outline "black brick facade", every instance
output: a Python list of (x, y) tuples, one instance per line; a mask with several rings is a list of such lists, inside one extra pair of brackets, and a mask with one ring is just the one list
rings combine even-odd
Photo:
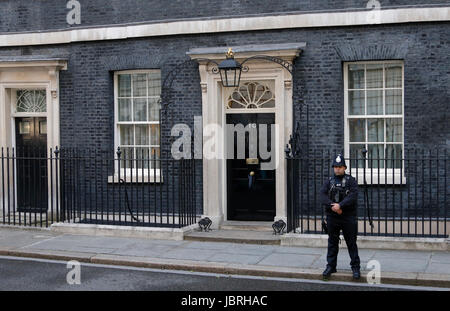
[[(81, 22), (83, 27), (91, 26), (155, 21), (171, 19), (204, 18), (269, 14), (278, 13), (317, 11), (358, 10), (366, 8), (368, 0), (297, 0), (275, 1), (241, 0), (224, 1), (216, 0), (172, 0), (168, 1), (156, 0), (79, 0), (81, 7)], [(80, 26), (81, 25), (67, 25), (66, 16), (70, 9), (65, 8), (69, 0), (2, 0), (0, 6), (2, 13), (0, 17), (0, 32), (14, 32), (59, 29), (63, 29)], [(382, 9), (392, 7), (422, 5), (448, 5), (450, 1), (440, 0), (381, 0), (380, 4)]]
[[(80, 43), (50, 46), (31, 46), (27, 49), (34, 55), (65, 55), (69, 58), (67, 71), (61, 71), (60, 77), (61, 145), (74, 147), (88, 145), (96, 148), (113, 147), (113, 72), (117, 70), (161, 68), (163, 77), (177, 64), (187, 59), (186, 52), (189, 48), (215, 46), (239, 45), (248, 44), (267, 44), (304, 41), (308, 45), (295, 63), (294, 84), (303, 91), (305, 103), (309, 106), (309, 129), (311, 148), (339, 148), (344, 144), (343, 131), (343, 62), (357, 60), (400, 59), (404, 61), (405, 73), (405, 146), (426, 148), (448, 146), (450, 142), (449, 129), (447, 125), (450, 77), (450, 23), (427, 23), (420, 24), (278, 30), (182, 36), (176, 36)], [(201, 95), (198, 70), (193, 63), (178, 75), (174, 83), (176, 93), (172, 105), (177, 108), (172, 110), (174, 120), (193, 124), (193, 117), (201, 114)], [(21, 55), (22, 48), (0, 48), (0, 56)], [(294, 99), (296, 118), (299, 118), (299, 103), (302, 94), (296, 92)]]
[[(68, 56), (68, 70), (60, 72), (60, 134), (62, 147), (86, 147), (102, 150), (114, 150), (114, 114), (113, 73), (118, 70), (133, 69), (161, 69), (163, 78), (177, 64), (187, 59), (186, 53), (190, 48), (223, 46), (225, 51), (228, 45), (271, 44), (293, 42), (306, 42), (307, 46), (295, 62), (294, 89), (301, 89), (293, 97), (295, 118), (302, 121), (302, 133), (306, 133), (305, 110), (300, 113), (300, 101), (309, 106), (309, 141), (311, 148), (321, 148), (342, 150), (344, 142), (344, 107), (343, 62), (366, 60), (404, 60), (405, 148), (446, 148), (450, 147), (449, 112), (450, 90), (450, 22), (432, 23), (421, 23), (324, 28), (293, 29), (159, 37), (64, 44), (49, 46), (31, 46), (23, 48), (0, 48), (0, 56), (35, 55)], [(149, 1), (146, 5), (137, 7), (138, 0), (105, 1), (87, 1), (81, 0), (82, 10), (82, 26), (125, 23), (165, 19), (190, 18), (280, 12), (364, 8), (367, 1), (322, 1), (271, 1), (264, 4), (259, 1), (190, 1)], [(47, 30), (68, 28), (66, 21), (67, 10), (60, 0), (42, 1), (5, 1), (1, 2), (0, 32)], [(180, 73), (174, 83), (175, 91), (169, 112), (175, 122), (190, 124), (192, 129), (194, 116), (202, 116), (200, 80), (197, 66), (193, 63)], [(421, 1), (382, 1), (383, 7), (387, 6), (420, 4)], [(443, 1), (428, 1), (429, 5)], [(302, 141), (306, 143), (306, 135), (302, 135)], [(201, 192), (201, 179), (197, 187)]]

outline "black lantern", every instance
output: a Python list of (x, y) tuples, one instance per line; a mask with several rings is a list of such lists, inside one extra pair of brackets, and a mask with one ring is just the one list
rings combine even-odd
[(223, 60), (218, 66), (221, 78), (222, 84), (225, 87), (239, 87), (240, 79), (242, 68), (241, 64), (234, 59), (234, 54), (230, 48), (226, 55), (226, 60)]

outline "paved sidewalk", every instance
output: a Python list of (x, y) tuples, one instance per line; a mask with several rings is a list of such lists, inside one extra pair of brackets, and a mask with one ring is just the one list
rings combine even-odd
[[(40, 230), (9, 228), (0, 228), (0, 256), (17, 256), (78, 261), (105, 264), (125, 265), (143, 267), (220, 273), (315, 279), (321, 279), (321, 274), (326, 264), (326, 248), (291, 247), (272, 245), (261, 245), (215, 242), (158, 240), (75, 235), (56, 233), (49, 230)], [(361, 249), (360, 254), (363, 275), (361, 282), (366, 282), (367, 264), (370, 260), (379, 260), (381, 267), (381, 282), (385, 284), (398, 284), (445, 287), (450, 289), (450, 252), (424, 251), (401, 251)], [(334, 274), (331, 279), (341, 281), (351, 281), (350, 259), (346, 248), (341, 248), (338, 259), (338, 273)]]

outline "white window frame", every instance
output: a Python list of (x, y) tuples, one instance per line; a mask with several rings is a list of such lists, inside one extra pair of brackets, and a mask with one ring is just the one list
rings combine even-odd
[[(401, 143), (388, 143), (391, 144), (398, 144), (402, 146), (402, 169), (398, 168), (369, 168), (368, 161), (366, 163), (365, 176), (368, 184), (406, 184), (406, 178), (404, 175), (405, 170), (404, 163), (405, 154), (404, 143), (404, 124), (405, 126), (404, 118), (405, 114), (404, 105), (404, 61), (398, 60), (387, 60), (385, 61), (366, 61), (344, 62), (343, 66), (344, 80), (344, 140), (345, 144), (344, 149), (346, 159), (350, 159), (349, 122), (352, 119), (364, 119), (379, 118), (384, 120), (392, 118), (398, 118), (402, 120), (402, 139)], [(348, 83), (348, 73), (349, 65), (359, 65), (378, 64), (400, 64), (402, 68), (402, 113), (399, 115), (389, 115), (385, 114), (369, 116), (366, 114), (367, 100), (367, 92), (365, 92), (365, 111), (364, 115), (359, 115), (349, 116), (348, 112), (349, 104), (348, 96), (349, 92)], [(358, 180), (358, 184), (364, 184), (364, 168), (351, 168), (351, 160), (347, 160), (347, 173), (351, 173)], [(383, 65), (383, 86), (381, 90), (383, 90), (383, 110), (385, 107), (385, 90), (391, 88), (386, 88), (385, 79), (385, 68)], [(368, 142), (367, 121), (365, 132), (366, 142), (361, 143), (353, 142), (351, 144), (364, 144), (367, 146)], [(365, 71), (365, 81), (364, 90), (367, 90), (367, 76)], [(381, 144), (386, 145), (386, 132), (384, 129), (384, 140)], [(380, 88), (369, 89), (372, 90), (380, 90)], [(377, 144), (372, 142), (369, 144)]]
[[(119, 121), (118, 92), (118, 76), (124, 74), (133, 74), (157, 72), (161, 74), (161, 69), (141, 69), (137, 70), (126, 70), (114, 72), (114, 157), (118, 158), (116, 153), (119, 146), (124, 147), (128, 147), (120, 144), (120, 134), (119, 125), (143, 125), (160, 124), (161, 120), (157, 121)], [(152, 168), (148, 169), (136, 168), (120, 168), (120, 179), (122, 179), (128, 183), (158, 183), (163, 182), (160, 168)], [(114, 176), (110, 176), (108, 180), (111, 183), (119, 183), (119, 174), (117, 160), (114, 163)], [(134, 145), (129, 147), (161, 148), (161, 139), (158, 145), (150, 145), (142, 146)], [(133, 114), (133, 103), (132, 106), (132, 116)], [(149, 131), (149, 140), (151, 135)], [(148, 113), (148, 106), (147, 108), (147, 115)], [(148, 94), (146, 98), (149, 98)]]

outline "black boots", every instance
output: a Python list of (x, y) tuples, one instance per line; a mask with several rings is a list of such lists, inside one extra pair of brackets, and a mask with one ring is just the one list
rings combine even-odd
[[(325, 270), (324, 270), (322, 274), (325, 279), (329, 278), (330, 277), (332, 273), (336, 273), (337, 272), (336, 268), (333, 268), (329, 266), (327, 266)], [(360, 268), (358, 267), (352, 267), (352, 274), (353, 280), (359, 280), (361, 277)]]
[(356, 267), (352, 267), (353, 277), (354, 280), (359, 280), (361, 276), (360, 272), (360, 268)]
[(328, 278), (330, 277), (332, 273), (337, 273), (336, 268), (333, 268), (329, 266), (327, 266), (322, 275), (323, 275), (324, 278)]

